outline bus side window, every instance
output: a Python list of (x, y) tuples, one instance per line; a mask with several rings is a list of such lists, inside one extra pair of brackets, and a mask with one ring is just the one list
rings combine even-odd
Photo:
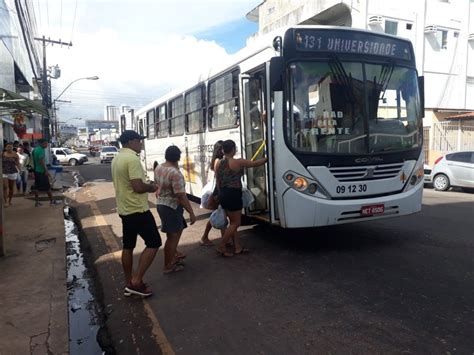
[(205, 110), (206, 102), (205, 98), (206, 94), (205, 87), (206, 86), (202, 85), (185, 94), (185, 113), (186, 133), (196, 133), (205, 131), (205, 122), (206, 108)]
[(240, 124), (239, 105), (239, 94), (238, 79), (239, 71), (235, 70), (225, 74), (210, 82), (208, 88), (208, 92), (209, 104), (208, 108), (209, 116), (209, 129), (221, 129), (234, 127)]
[(148, 139), (152, 139), (155, 138), (155, 111), (154, 109), (149, 111), (146, 114), (147, 134)]

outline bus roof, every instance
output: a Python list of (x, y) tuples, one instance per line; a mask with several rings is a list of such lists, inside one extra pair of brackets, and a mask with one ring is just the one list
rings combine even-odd
[(137, 116), (145, 115), (148, 111), (159, 106), (167, 101), (208, 81), (219, 75), (236, 67), (241, 63), (257, 54), (269, 50), (268, 58), (279, 54), (274, 48), (272, 44), (275, 37), (279, 36), (283, 39), (288, 30), (297, 29), (308, 29), (310, 30), (321, 29), (326, 31), (331, 30), (343, 32), (366, 33), (372, 35), (377, 35), (398, 40), (408, 42), (411, 46), (411, 42), (407, 39), (383, 33), (362, 29), (337, 26), (304, 25), (286, 26), (270, 32), (264, 35), (261, 35), (250, 40), (247, 46), (230, 56), (226, 61), (215, 67), (205, 72), (200, 73), (195, 80), (191, 81), (188, 85), (184, 85), (175, 89), (144, 106), (136, 111)]

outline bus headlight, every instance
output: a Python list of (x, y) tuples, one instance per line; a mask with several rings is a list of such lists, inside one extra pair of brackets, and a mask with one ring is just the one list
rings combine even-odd
[(416, 164), (409, 179), (409, 183), (406, 186), (405, 191), (408, 191), (417, 185), (422, 181), (424, 181), (424, 165), (422, 160)]
[(316, 193), (317, 189), (317, 185), (314, 183), (313, 183), (309, 185), (307, 189), (308, 192), (312, 194)]
[(290, 171), (285, 173), (283, 177), (287, 185), (292, 188), (296, 190), (305, 194), (313, 196), (327, 199), (328, 195), (324, 191), (324, 190), (317, 181), (315, 181), (306, 177), (301, 176), (293, 172)]
[(293, 182), (293, 187), (298, 190), (303, 191), (308, 187), (308, 183), (306, 179), (302, 177), (297, 177)]

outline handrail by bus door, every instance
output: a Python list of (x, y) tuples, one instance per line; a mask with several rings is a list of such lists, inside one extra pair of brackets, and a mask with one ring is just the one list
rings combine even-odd
[[(263, 117), (265, 94), (263, 91), (264, 84), (261, 79), (247, 74), (241, 74), (243, 106), (243, 124), (245, 157), (248, 159), (256, 159), (258, 154), (262, 152), (265, 145), (266, 135), (265, 128), (265, 124), (262, 119)], [(264, 194), (265, 198), (259, 197), (257, 193), (255, 204), (248, 208), (248, 213), (255, 213), (268, 212), (269, 208), (268, 189), (268, 173), (264, 167), (259, 168), (254, 168), (246, 173), (246, 178), (247, 186), (254, 194), (259, 191)], [(258, 87), (259, 95), (255, 97), (251, 97), (251, 81), (259, 81)], [(256, 169), (263, 169), (263, 177), (259, 176)], [(254, 124), (258, 133), (254, 140), (253, 133)], [(260, 100), (258, 104), (252, 107), (252, 102), (256, 99)], [(258, 123), (254, 120), (258, 110)], [(258, 72), (266, 70), (263, 67)], [(259, 181), (262, 177), (264, 179)]]

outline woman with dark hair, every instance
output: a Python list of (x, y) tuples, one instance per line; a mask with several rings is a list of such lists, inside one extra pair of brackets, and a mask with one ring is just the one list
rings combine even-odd
[[(248, 249), (242, 247), (237, 237), (237, 230), (241, 223), (242, 197), (242, 187), (241, 178), (243, 174), (243, 169), (248, 168), (261, 166), (267, 162), (267, 157), (253, 161), (244, 159), (233, 159), (236, 152), (236, 143), (232, 140), (227, 140), (223, 142), (224, 158), (216, 163), (215, 169), (217, 178), (217, 185), (219, 192), (219, 203), (223, 208), (230, 222), (225, 232), (217, 251), (221, 255), (226, 257), (248, 252)], [(234, 249), (233, 253), (228, 252), (225, 245), (233, 239)]]
[[(212, 158), (210, 164), (210, 168), (214, 173), (215, 171), (215, 167), (218, 161), (220, 160), (224, 157), (223, 148), (222, 146), (223, 142), (221, 139), (214, 144)], [(203, 236), (201, 237), (200, 244), (204, 246), (211, 246), (215, 245), (209, 240), (209, 233), (212, 228), (212, 226), (209, 220), (208, 219)], [(213, 195), (217, 195), (217, 189), (214, 189)], [(221, 230), (221, 236), (223, 236), (224, 230)]]
[(13, 149), (14, 145), (11, 143), (6, 143), (4, 152), (2, 153), (3, 175), (3, 194), (5, 206), (11, 205), (14, 189), (18, 174), (20, 166), (19, 162), (19, 158), (17, 154)]
[(184, 178), (178, 167), (178, 163), (180, 159), (181, 152), (177, 146), (169, 146), (165, 152), (165, 158), (166, 162), (156, 167), (155, 172), (155, 181), (158, 185), (159, 191), (157, 198), (157, 210), (160, 217), (162, 226), (161, 230), (168, 236), (164, 246), (164, 269), (163, 273), (167, 274), (184, 270), (184, 266), (179, 260), (184, 256), (177, 253), (177, 248), (183, 229), (187, 227), (186, 222), (183, 216), (184, 208), (190, 214), (190, 223), (193, 224), (197, 221), (185, 191), (185, 183)]

